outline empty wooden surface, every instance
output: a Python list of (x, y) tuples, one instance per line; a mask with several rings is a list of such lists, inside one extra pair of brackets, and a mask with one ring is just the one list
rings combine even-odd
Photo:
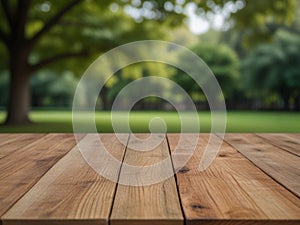
[[(118, 185), (111, 216), (111, 225), (129, 225), (133, 224), (150, 225), (154, 224), (169, 225), (183, 225), (183, 218), (181, 210), (174, 177), (172, 177), (164, 181), (146, 186), (136, 186)], [(169, 157), (169, 152), (166, 139), (164, 139), (162, 143), (153, 150), (140, 152), (128, 148), (125, 155), (124, 162), (128, 164), (143, 167), (150, 166), (160, 161)], [(135, 185), (139, 183), (142, 184), (142, 180), (147, 176), (153, 177), (157, 174), (147, 173), (136, 173), (130, 170), (125, 171), (122, 167), (120, 177), (126, 177), (124, 182), (128, 181)], [(163, 169), (173, 172), (171, 160), (168, 160), (167, 166)], [(148, 134), (138, 134), (137, 137), (141, 139), (146, 138)], [(130, 145), (132, 142), (132, 135), (129, 141)]]
[(262, 138), (254, 134), (226, 134), (225, 139), (228, 143), (234, 147), (241, 153), (267, 174), (287, 188), (294, 193), (300, 198), (300, 166), (299, 157), (292, 153), (283, 149), (278, 147), (278, 141), (275, 146), (266, 141)]
[[(25, 146), (21, 146), (19, 150), (12, 153), (3, 158), (0, 159), (0, 178), (1, 182), (0, 197), (0, 214), (1, 216), (21, 197), (60, 159), (76, 144), (72, 134), (49, 134)], [(7, 151), (4, 145), (1, 149), (1, 152), (3, 148), (6, 155)]]
[[(108, 219), (114, 195), (116, 184), (102, 177), (96, 172), (86, 163), (81, 154), (78, 147), (74, 147), (70, 152), (45, 174), (43, 178), (21, 199), (3, 216), (4, 224), (19, 224), (30, 223), (34, 220), (39, 220), (42, 224), (47, 224), (46, 220), (68, 221), (68, 224), (85, 224), (87, 221), (90, 224), (107, 224)], [(122, 160), (125, 147), (119, 143), (115, 136), (111, 135), (101, 135), (106, 148), (119, 160)], [(88, 154), (93, 154), (98, 148), (97, 142), (98, 134), (89, 134), (80, 141), (86, 143), (85, 147), (91, 149)], [(118, 176), (119, 171), (115, 171), (114, 176)], [(106, 161), (108, 166), (110, 161)]]
[(9, 155), (18, 150), (23, 150), (24, 147), (28, 147), (29, 145), (33, 145), (35, 141), (46, 135), (46, 134), (0, 134), (0, 141), (1, 157), (0, 158), (4, 158), (4, 157)]
[[(72, 134), (0, 134), (0, 216), (3, 225), (53, 225), (68, 225), (139, 224), (163, 225), (176, 224), (213, 224), (236, 224), (300, 224), (300, 179), (299, 134), (227, 134), (216, 157), (210, 167), (203, 171), (199, 171), (198, 167), (208, 141), (209, 134), (185, 134), (182, 140), (183, 144), (171, 161), (170, 154), (176, 147), (181, 134), (167, 134), (167, 138), (161, 134), (157, 134), (157, 138), (164, 140), (150, 151), (144, 151), (152, 143), (134, 140), (132, 136), (127, 134), (120, 135), (126, 145), (130, 146), (135, 141), (139, 149), (134, 150), (121, 144), (114, 134), (93, 134), (81, 135), (81, 151), (84, 150), (84, 155), (80, 152)], [(165, 165), (162, 172), (151, 170), (138, 171), (128, 170), (126, 164), (146, 168), (165, 159)], [(173, 169), (178, 170), (177, 174), (154, 184), (145, 186), (128, 186), (123, 183), (135, 185), (158, 178), (168, 171), (172, 173)], [(111, 171), (113, 159), (106, 159), (101, 151), (97, 141), (98, 137), (112, 156), (121, 163)], [(122, 183), (118, 184), (101, 176), (88, 165), (85, 159), (89, 160), (95, 167), (107, 168), (104, 172), (114, 180)], [(193, 150), (193, 141), (194, 136), (199, 136), (194, 154), (183, 168), (178, 168), (185, 156)], [(144, 139), (149, 134), (138, 134), (139, 138)], [(220, 140), (217, 135), (213, 135), (214, 140)], [(216, 143), (212, 142), (213, 149), (217, 147)]]
[(0, 155), (0, 159), (5, 157), (17, 150), (20, 149), (21, 149), (31, 143), (45, 135), (45, 134), (0, 134), (0, 147), (1, 151)]
[(268, 142), (278, 147), (297, 155), (298, 156), (300, 156), (300, 135), (292, 134), (256, 134), (259, 136), (263, 138)]
[[(191, 159), (182, 170), (177, 173), (177, 179), (178, 187), (187, 224), (202, 224), (204, 220), (213, 220), (209, 224), (219, 224), (222, 222), (244, 220), (255, 220), (255, 224), (265, 224), (266, 220), (274, 220), (286, 217), (293, 219), (299, 219), (300, 205), (299, 199), (280, 185), (274, 182), (272, 178), (263, 173), (255, 166), (234, 149), (226, 143), (223, 143), (216, 158), (210, 167), (204, 171), (199, 171), (198, 167), (200, 159), (203, 155), (204, 150), (208, 143), (209, 135), (204, 134), (200, 135), (198, 144), (195, 152)], [(175, 134), (168, 134), (171, 151), (174, 151), (179, 135)]]

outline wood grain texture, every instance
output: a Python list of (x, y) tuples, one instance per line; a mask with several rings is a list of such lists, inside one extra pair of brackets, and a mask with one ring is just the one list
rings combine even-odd
[(300, 134), (297, 139), (293, 137), (293, 134), (289, 135), (287, 134), (283, 134), (277, 133), (275, 134), (256, 134), (260, 137), (264, 138), (266, 142), (267, 142), (287, 151), (294, 154), (298, 156), (300, 156)]
[[(108, 219), (111, 208), (116, 185), (117, 184), (101, 176), (90, 167), (84, 159), (77, 145), (41, 178), (41, 180), (2, 217), (3, 225), (39, 224), (80, 225), (84, 224), (93, 225), (108, 224)], [(113, 134), (101, 134), (100, 137), (107, 150), (119, 160), (122, 160), (125, 148)], [(89, 149), (89, 154), (93, 157), (99, 149), (98, 140), (98, 134), (89, 134), (81, 140), (85, 147)], [(118, 176), (119, 170), (114, 171), (114, 177)], [(109, 167), (110, 162), (107, 159), (105, 167)], [(128, 138), (128, 134), (124, 134), (123, 137)]]
[[(184, 213), (187, 225), (209, 224), (213, 225), (226, 224), (233, 224), (237, 225), (244, 224), (300, 224), (300, 202), (298, 198), (268, 176), (255, 166), (228, 144), (223, 142), (217, 158), (213, 162), (209, 168), (202, 172), (198, 171), (198, 167), (200, 160), (208, 141), (209, 134), (201, 134), (195, 153), (185, 167), (176, 174), (178, 187)], [(178, 142), (179, 134), (168, 134), (168, 138), (171, 150), (173, 152)], [(186, 139), (184, 148), (179, 150), (183, 153), (194, 146), (189, 146), (189, 140)], [(177, 156), (177, 161), (181, 158)], [(285, 223), (286, 219), (289, 222)]]
[(4, 158), (4, 157), (9, 155), (16, 151), (21, 149), (21, 150), (25, 147), (29, 147), (29, 145), (34, 145), (34, 142), (46, 135), (47, 134), (0, 134), (0, 158)]
[(66, 219), (58, 220), (60, 219), (42, 220), (31, 219), (21, 220), (23, 221), (17, 220), (12, 219), (10, 220), (3, 221), (2, 225), (10, 224), (11, 225), (96, 225), (101, 225), (106, 224), (102, 222), (104, 221), (98, 220), (100, 221), (96, 221), (93, 219), (89, 220), (71, 219)]
[(300, 197), (300, 157), (293, 154), (275, 146), (266, 142), (263, 138), (259, 137), (254, 134), (226, 134), (225, 139), (229, 144), (233, 146), (241, 153), (262, 170), (278, 182), (284, 186), (299, 197)]
[[(176, 187), (174, 176), (163, 182), (154, 185), (137, 187), (118, 185), (100, 176), (85, 162), (74, 141), (73, 134), (0, 134), (0, 205), (1, 225), (102, 225), (106, 224), (161, 225), (179, 224), (194, 225), (206, 224), (213, 225), (255, 225), (300, 224), (300, 202), (297, 192), (300, 183), (299, 174), (299, 158), (296, 153), (300, 134), (227, 134), (226, 139), (211, 167), (202, 172), (198, 172), (198, 166), (208, 140), (208, 134), (201, 134), (195, 153), (186, 165), (180, 169), (176, 176), (178, 187)], [(99, 134), (90, 134), (81, 141), (88, 154), (84, 156), (90, 160), (105, 166), (105, 172), (117, 180), (120, 171), (120, 181), (129, 178), (131, 182), (143, 180), (146, 175), (149, 179), (161, 175), (150, 170), (147, 174), (137, 172), (131, 173), (118, 167), (111, 171), (112, 160), (106, 160), (102, 153), (98, 153), (99, 147), (95, 140)], [(152, 151), (142, 152), (128, 148), (124, 159), (127, 164), (145, 167), (169, 157), (168, 144), (166, 139)], [(100, 139), (111, 155), (119, 161), (122, 161), (125, 147), (111, 134), (101, 134)], [(188, 153), (192, 151), (192, 137), (200, 134), (187, 134), (176, 157), (173, 153), (173, 164), (176, 169)], [(168, 134), (170, 149), (174, 150), (179, 138), (179, 134)], [(172, 162), (167, 160), (167, 166), (161, 172), (172, 171)], [(136, 143), (142, 151), (149, 147), (142, 141)], [(183, 212), (181, 211), (178, 193), (181, 198)], [(149, 134), (139, 134), (138, 137), (145, 138)], [(127, 140), (129, 135), (125, 134), (121, 137)], [(186, 222), (184, 224), (182, 212), (185, 216)], [(129, 144), (136, 142), (131, 138)], [(105, 159), (98, 162), (98, 157)], [(165, 137), (158, 134), (157, 137)]]
[[(179, 224), (183, 225), (183, 218), (178, 197), (175, 180), (173, 176), (172, 177), (162, 182), (147, 186), (132, 186), (118, 185), (111, 216), (111, 225), (175, 225)], [(124, 163), (142, 167), (148, 166), (161, 161), (163, 159), (169, 157), (169, 152), (167, 143), (165, 137), (163, 142), (153, 150), (141, 152), (130, 149), (127, 149), (124, 160)], [(126, 176), (133, 177), (137, 180), (142, 180), (144, 176), (157, 176), (154, 174), (130, 173), (132, 171), (126, 171), (122, 167), (120, 177), (124, 177)], [(171, 160), (169, 160), (168, 165), (165, 170), (173, 171)], [(141, 138), (146, 138), (146, 134), (140, 134), (136, 137)], [(133, 142), (132, 138), (129, 139), (129, 145)]]
[(0, 217), (21, 197), (63, 156), (75, 145), (75, 142), (73, 134), (48, 134), (42, 138), (16, 151), (1, 159), (0, 170), (0, 179), (1, 183), (0, 190)]
[(18, 136), (22, 136), (21, 134), (17, 134), (5, 133), (0, 133), (0, 146), (3, 146), (12, 139), (16, 138)]
[(208, 219), (200, 223), (198, 222), (200, 221), (191, 221), (187, 224), (192, 225), (261, 225), (298, 225), (299, 223), (299, 221), (295, 220), (239, 220), (227, 220), (217, 221)]
[(291, 138), (295, 139), (299, 141), (300, 139), (300, 133), (284, 133)]

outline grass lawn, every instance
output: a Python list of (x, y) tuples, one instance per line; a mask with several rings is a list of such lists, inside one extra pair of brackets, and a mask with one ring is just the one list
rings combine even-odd
[[(227, 113), (227, 132), (300, 132), (300, 113), (286, 112), (261, 112), (239, 111), (231, 111)], [(0, 133), (19, 132), (73, 132), (72, 127), (72, 113), (69, 111), (33, 111), (30, 115), (31, 118), (35, 123), (31, 125), (21, 126), (0, 126)], [(168, 132), (180, 132), (180, 121), (176, 112), (162, 112), (149, 111), (145, 112), (130, 112), (130, 125), (133, 132), (149, 132), (148, 124), (151, 119), (155, 117), (160, 117), (164, 119), (167, 125)], [(99, 132), (113, 132), (111, 121), (111, 114), (108, 112), (96, 112), (96, 125)], [(210, 112), (199, 112), (200, 126), (200, 132), (210, 132)], [(122, 131), (126, 121), (123, 113), (117, 113), (116, 120)], [(3, 122), (6, 113), (0, 110), (0, 122)], [(193, 124), (195, 121), (189, 121)]]

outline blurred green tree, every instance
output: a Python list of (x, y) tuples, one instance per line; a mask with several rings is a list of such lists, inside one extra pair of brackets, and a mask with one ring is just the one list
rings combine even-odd
[(49, 107), (53, 106), (58, 107), (69, 107), (72, 105), (72, 101), (77, 84), (77, 80), (71, 72), (66, 72), (62, 74), (56, 74), (50, 71), (41, 72), (36, 74), (31, 78), (30, 82), (31, 94), (31, 98), (32, 106), (37, 107)]
[[(181, 23), (184, 17), (183, 7), (193, 1), (170, 0), (166, 1), (142, 0), (136, 1), (124, 0), (115, 1), (83, 0), (57, 1), (51, 0), (1, 0), (0, 21), (0, 38), (1, 42), (0, 53), (4, 54), (2, 66), (8, 69), (10, 76), (9, 101), (7, 112), (6, 124), (20, 124), (30, 122), (28, 115), (30, 102), (29, 77), (37, 71), (63, 59), (75, 58), (79, 57), (89, 59), (93, 53), (107, 50), (122, 43), (143, 38), (156, 38), (157, 29), (149, 31), (154, 26), (147, 26), (142, 22), (151, 20), (154, 25), (175, 26)], [(233, 0), (229, 1), (219, 0), (212, 0), (208, 1), (198, 1), (199, 15), (203, 12), (212, 12), (220, 9), (231, 3), (238, 4), (231, 11), (241, 10), (233, 16), (237, 25), (255, 26), (259, 23), (263, 23), (270, 18), (284, 20), (289, 19), (289, 13), (294, 1), (271, 0), (261, 1), (250, 1)], [(74, 68), (79, 69), (83, 68), (84, 62), (80, 64), (65, 60), (63, 68)], [(138, 24), (134, 24), (132, 19), (124, 14), (123, 7), (132, 12), (132, 16)], [(255, 18), (255, 23), (250, 19)]]
[[(30, 92), (29, 79), (31, 75), (38, 71), (51, 65), (53, 69), (63, 69), (71, 68), (80, 73), (87, 63), (100, 52), (106, 51), (120, 44), (134, 40), (148, 38), (161, 38), (159, 28), (153, 33), (153, 27), (157, 27), (155, 20), (148, 23), (149, 18), (144, 18), (146, 23), (135, 23), (134, 19), (125, 14), (123, 10), (118, 10), (118, 8), (129, 7), (134, 3), (123, 1), (101, 1), (97, 0), (89, 1), (80, 0), (62, 1), (50, 1), (38, 0), (34, 1), (26, 0), (11, 1), (5, 0), (1, 0), (0, 21), (0, 39), (2, 42), (0, 48), (0, 53), (3, 53), (4, 62), (2, 63), (2, 67), (6, 67), (10, 72), (10, 88), (8, 110), (6, 121), (7, 124), (20, 124), (30, 122), (28, 115), (30, 102)], [(160, 16), (175, 15), (174, 11), (167, 11), (157, 8)], [(65, 60), (63, 59), (80, 58), (82, 63), (78, 64), (71, 60)]]
[(243, 40), (242, 44), (244, 48), (249, 48), (253, 46), (262, 42), (270, 41), (273, 37), (279, 27), (290, 27), (295, 19), (295, 14), (296, 0), (280, 0), (282, 1), (267, 0), (261, 1), (246, 0), (244, 1), (245, 6), (247, 6), (233, 14), (231, 18), (235, 28), (240, 31), (238, 35), (239, 41)]
[(266, 98), (266, 96), (275, 95), (279, 96), (283, 102), (282, 107), (286, 110), (290, 109), (291, 102), (293, 102), (295, 110), (299, 110), (300, 98), (300, 40), (298, 35), (280, 29), (276, 34), (274, 43), (261, 45), (254, 49), (254, 50), (245, 60), (242, 65), (242, 72), (248, 88), (251, 92), (255, 92)]
[[(54, 73), (49, 70), (39, 72), (33, 75), (30, 80), (31, 98), (31, 103), (33, 107), (71, 107), (73, 98), (78, 79), (70, 72), (64, 72), (61, 74)], [(0, 106), (6, 105), (8, 101), (9, 75), (7, 72), (3, 72), (0, 77)]]
[[(261, 43), (268, 43), (272, 42), (277, 30), (282, 29), (288, 30), (294, 32), (300, 33), (300, 1), (292, 0), (275, 1), (271, 0), (257, 1), (246, 0), (241, 3), (235, 2), (236, 5), (242, 4), (246, 6), (227, 17), (227, 23), (225, 29), (217, 30), (211, 30), (201, 37), (201, 39), (211, 42), (211, 41), (225, 43), (234, 49), (242, 59), (246, 56), (252, 48)], [(232, 3), (225, 1), (226, 8), (232, 8)], [(220, 11), (218, 8), (216, 11)]]
[[(109, 81), (106, 87), (108, 91), (107, 95), (107, 99), (103, 99), (104, 95), (101, 95), (102, 102), (105, 102), (103, 109), (109, 109), (114, 100), (120, 91), (128, 84), (137, 79), (144, 77), (154, 76), (158, 76), (171, 79), (169, 78), (176, 73), (176, 69), (170, 66), (163, 63), (155, 62), (144, 62), (140, 63), (136, 63), (129, 66), (117, 72), (116, 76), (112, 77)], [(136, 108), (145, 109), (149, 108), (147, 103), (151, 103), (153, 106), (157, 106), (164, 101), (160, 100), (162, 99), (149, 97), (150, 98), (140, 101)], [(155, 81), (152, 81), (155, 86), (160, 89), (164, 90), (166, 95), (170, 88), (167, 83), (159, 83)], [(164, 54), (168, 57), (167, 49), (161, 49), (160, 54)], [(103, 88), (102, 91), (106, 91)], [(134, 95), (137, 93), (131, 93)]]
[[(200, 43), (190, 49), (194, 52), (207, 64), (214, 74), (220, 85), (222, 89), (225, 99), (231, 99), (232, 95), (237, 88), (238, 83), (240, 75), (239, 72), (239, 60), (236, 53), (232, 49), (225, 45), (213, 45), (202, 42)], [(194, 81), (191, 77), (180, 71), (174, 75), (174, 80), (184, 88), (190, 96), (192, 96), (193, 100), (197, 102), (205, 101), (205, 98), (199, 86)], [(184, 62), (184, 58), (180, 59)], [(198, 75), (201, 76), (201, 74)]]
[(8, 98), (8, 88), (9, 78), (9, 74), (6, 72), (4, 72), (0, 74), (0, 105), (2, 106), (7, 104)]

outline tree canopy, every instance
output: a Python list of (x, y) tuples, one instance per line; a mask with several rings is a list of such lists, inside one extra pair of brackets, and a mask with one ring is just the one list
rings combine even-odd
[[(251, 37), (258, 33), (268, 35), (272, 30), (270, 24), (289, 24), (293, 19), (291, 15), (295, 4), (295, 0), (267, 0), (263, 1), (243, 0), (219, 0), (197, 1), (175, 0), (162, 1), (146, 0), (119, 0), (115, 1), (87, 0), (56, 1), (52, 0), (0, 0), (1, 7), (0, 12), (0, 57), (4, 60), (0, 60), (0, 69), (8, 71), (10, 79), (9, 97), (6, 123), (19, 124), (29, 122), (30, 91), (29, 80), (31, 75), (42, 69), (47, 68), (60, 71), (71, 70), (80, 75), (88, 64), (99, 54), (121, 44), (134, 40), (149, 39), (164, 39), (168, 37), (170, 28), (182, 24), (187, 15), (185, 13), (185, 7), (189, 4), (195, 5), (198, 14), (210, 18), (215, 12), (222, 12), (227, 19), (228, 27), (233, 27), (244, 30), (245, 37)], [(74, 59), (80, 58), (80, 63)]]
[(254, 49), (254, 50), (246, 59), (243, 64), (242, 70), (245, 78), (250, 90), (252, 90), (261, 95), (270, 94), (268, 95), (275, 94), (282, 100), (284, 109), (289, 109), (291, 101), (295, 103), (295, 107), (299, 108), (300, 88), (300, 41), (299, 36), (285, 31), (280, 30), (276, 35), (274, 43), (261, 45)]
[[(226, 99), (230, 98), (232, 93), (235, 89), (238, 82), (240, 76), (239, 71), (238, 65), (239, 61), (237, 56), (235, 52), (231, 49), (225, 45), (213, 45), (201, 42), (191, 48), (191, 50), (199, 56), (207, 64), (214, 74), (220, 85), (224, 95)], [(204, 101), (205, 103), (205, 98), (200, 88), (191, 77), (180, 71), (175, 74), (174, 78), (177, 83), (181, 85), (195, 101)], [(180, 59), (184, 62), (184, 58)], [(201, 74), (198, 75), (201, 76)]]

